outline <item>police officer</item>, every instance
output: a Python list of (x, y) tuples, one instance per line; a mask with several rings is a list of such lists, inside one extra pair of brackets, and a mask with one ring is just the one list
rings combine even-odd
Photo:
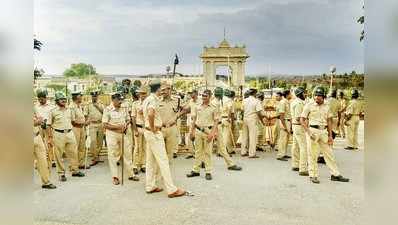
[(35, 104), (34, 109), (34, 110), (39, 118), (40, 116), (43, 120), (43, 125), (40, 130), (40, 133), (42, 137), (43, 141), (45, 141), (45, 145), (47, 145), (46, 151), (48, 163), (50, 165), (52, 165), (52, 167), (56, 167), (56, 164), (54, 160), (54, 156), (53, 152), (54, 150), (52, 146), (48, 145), (47, 135), (48, 131), (48, 129), (45, 125), (48, 120), (51, 110), (55, 108), (55, 105), (50, 104), (47, 100), (47, 95), (48, 95), (47, 91), (42, 89), (38, 89), (36, 93), (37, 94), (38, 104)]
[(336, 99), (337, 97), (337, 91), (336, 89), (332, 89), (328, 98), (327, 99), (326, 104), (328, 104), (332, 115), (333, 116), (332, 121), (332, 127), (333, 137), (335, 137), (338, 132), (339, 127), (339, 123), (341, 115), (339, 112), (341, 111), (341, 107), (340, 102)]
[(293, 133), (292, 156), (292, 171), (299, 171), (299, 175), (304, 176), (308, 176), (308, 158), (306, 138), (305, 131), (300, 122), (300, 118), (304, 107), (304, 102), (305, 98), (304, 94), (305, 90), (303, 87), (297, 87), (294, 92), (296, 97), (291, 104), (292, 127)]
[[(192, 91), (190, 94), (191, 99), (189, 101), (184, 107), (184, 112), (186, 112), (187, 124), (188, 131), (189, 130), (191, 130), (192, 126), (192, 113), (195, 107), (199, 104), (200, 104), (200, 100), (198, 98), (198, 91), (196, 90), (192, 90)], [(186, 159), (189, 159), (194, 157), (193, 143), (191, 139), (191, 138), (188, 137), (187, 142), (188, 155), (187, 155)]]
[(218, 91), (216, 87), (215, 94), (215, 98), (210, 102), (216, 109), (218, 116), (220, 119), (218, 123), (218, 130), (219, 132), (216, 138), (217, 152), (220, 156), (224, 158), (224, 160), (227, 165), (228, 170), (233, 170), (238, 171), (242, 169), (242, 168), (236, 165), (233, 161), (230, 155), (228, 154), (226, 146), (227, 140), (223, 138), (224, 133), (230, 133), (229, 138), (232, 138), (231, 131), (232, 133), (231, 126), (232, 121), (233, 123), (233, 118), (231, 118), (231, 113), (233, 116), (232, 107), (232, 103), (231, 101), (224, 103), (223, 99), (223, 90), (219, 88)]
[(145, 142), (144, 134), (145, 124), (143, 111), (142, 106), (143, 108), (143, 103), (147, 96), (149, 91), (147, 87), (143, 85), (137, 91), (138, 97), (139, 97), (138, 101), (133, 102), (131, 113), (133, 131), (134, 135), (134, 141), (133, 166), (133, 172), (137, 175), (139, 171), (144, 172), (146, 171), (145, 168), (146, 140)]
[(45, 189), (54, 189), (57, 187), (51, 183), (50, 180), (50, 172), (47, 160), (46, 153), (46, 149), (42, 138), (40, 134), (40, 129), (39, 127), (43, 125), (44, 121), (43, 118), (37, 115), (37, 111), (34, 110), (34, 116), (33, 120), (34, 124), (33, 131), (33, 139), (34, 147), (33, 151), (34, 155), (34, 159), (36, 160), (37, 169), (42, 181), (42, 188)]
[(202, 103), (194, 108), (192, 112), (192, 124), (190, 134), (191, 139), (195, 138), (195, 157), (193, 165), (192, 170), (186, 177), (191, 177), (200, 176), (200, 166), (203, 160), (205, 167), (205, 177), (207, 181), (212, 179), (211, 171), (212, 173), (212, 165), (211, 158), (213, 146), (213, 142), (217, 135), (218, 131), (218, 121), (219, 121), (217, 109), (210, 102), (211, 94), (212, 94), (210, 90), (205, 90), (202, 94)]
[(345, 130), (345, 111), (347, 107), (347, 102), (345, 98), (343, 90), (341, 90), (339, 94), (340, 110), (339, 112), (340, 116), (339, 127), (339, 133), (342, 138), (345, 138), (346, 133)]
[[(128, 175), (128, 180), (138, 181), (139, 179), (133, 172), (132, 158), (131, 145), (131, 139), (127, 132), (129, 125), (130, 121), (130, 117), (125, 110), (121, 107), (123, 98), (121, 93), (112, 93), (111, 96), (112, 102), (109, 106), (105, 108), (103, 115), (102, 120), (103, 125), (106, 130), (105, 132), (107, 145), (108, 149), (108, 158), (112, 179), (113, 185), (119, 185), (120, 183), (118, 173), (118, 169), (117, 162), (122, 159), (123, 159), (121, 163), (125, 164)], [(122, 153), (122, 147), (123, 149), (123, 156)]]
[(145, 129), (144, 134), (147, 145), (146, 164), (146, 192), (149, 194), (164, 191), (158, 185), (161, 179), (161, 177), (166, 188), (169, 198), (180, 197), (185, 195), (186, 191), (175, 186), (171, 176), (170, 166), (165, 147), (164, 137), (161, 131), (162, 125), (163, 123), (161, 119), (159, 110), (160, 98), (162, 94), (160, 87), (161, 85), (159, 80), (154, 80), (150, 85), (150, 95), (145, 100), (143, 104), (143, 108), (145, 124)]
[(162, 131), (165, 143), (166, 150), (170, 163), (173, 157), (173, 155), (177, 153), (178, 138), (177, 140), (178, 134), (178, 130), (176, 125), (177, 123), (177, 114), (179, 111), (178, 101), (171, 98), (171, 85), (165, 82), (161, 86), (162, 98), (159, 105), (159, 109), (160, 117), (162, 121)]
[(91, 97), (91, 102), (85, 108), (85, 114), (87, 115), (89, 126), (90, 146), (90, 150), (92, 154), (92, 161), (90, 167), (96, 165), (99, 161), (99, 154), (101, 150), (103, 145), (104, 133), (104, 129), (102, 125), (102, 114), (103, 116), (104, 105), (98, 101), (99, 90), (95, 90), (90, 93)]
[(257, 134), (257, 124), (259, 117), (262, 119), (262, 112), (263, 108), (261, 102), (255, 98), (257, 91), (256, 89), (250, 89), (247, 93), (246, 91), (248, 97), (243, 100), (243, 107), (244, 113), (242, 137), (241, 150), (241, 156), (249, 156), (249, 158), (259, 158), (256, 156)]
[(79, 166), (77, 149), (77, 145), (75, 136), (72, 131), (72, 113), (70, 109), (66, 104), (67, 100), (65, 95), (61, 92), (57, 92), (55, 95), (55, 101), (57, 106), (50, 112), (49, 117), (47, 124), (52, 128), (48, 130), (48, 137), (50, 145), (55, 146), (55, 157), (57, 168), (57, 172), (59, 176), (60, 181), (64, 182), (66, 180), (64, 163), (62, 159), (63, 154), (65, 153), (70, 163), (69, 167), (74, 177), (83, 177), (86, 175), (79, 171)]
[(86, 132), (85, 127), (90, 123), (86, 119), (84, 114), (84, 110), (82, 104), (82, 96), (81, 92), (76, 92), (72, 93), (72, 101), (73, 101), (70, 105), (70, 107), (72, 115), (71, 119), (72, 125), (73, 126), (72, 130), (75, 136), (77, 145), (78, 153), (79, 170), (80, 169), (85, 169), (85, 166), (88, 170), (91, 167), (85, 165), (85, 157), (86, 149), (85, 143), (86, 137)]
[(314, 94), (314, 101), (305, 105), (301, 116), (300, 121), (307, 135), (307, 140), (309, 151), (309, 171), (310, 181), (317, 184), (321, 182), (318, 179), (319, 174), (318, 169), (317, 159), (320, 152), (322, 153), (331, 174), (331, 181), (349, 182), (349, 178), (344, 178), (340, 173), (338, 169), (332, 149), (333, 142), (332, 131), (332, 118), (333, 116), (330, 111), (329, 106), (324, 103), (326, 95), (326, 90), (322, 87), (316, 87)]
[(359, 94), (358, 90), (354, 89), (351, 94), (351, 100), (348, 105), (345, 114), (345, 123), (347, 127), (347, 138), (346, 136), (347, 147), (344, 148), (347, 150), (354, 150), (358, 149), (358, 130), (360, 119), (361, 112), (362, 110), (359, 102), (357, 99), (359, 98)]
[(278, 149), (277, 160), (283, 161), (287, 161), (287, 159), (291, 157), (287, 155), (287, 151), (291, 128), (290, 102), (291, 96), (290, 90), (286, 90), (282, 92), (284, 93), (277, 93), (277, 97), (276, 98), (279, 102), (276, 109), (277, 111), (277, 117), (279, 120), (279, 124), (278, 145)]

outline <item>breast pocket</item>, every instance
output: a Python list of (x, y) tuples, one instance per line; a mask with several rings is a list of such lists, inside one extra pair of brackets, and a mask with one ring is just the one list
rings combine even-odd
[(110, 114), (110, 118), (112, 122), (116, 122), (121, 123), (123, 122), (122, 114), (117, 112), (111, 112)]

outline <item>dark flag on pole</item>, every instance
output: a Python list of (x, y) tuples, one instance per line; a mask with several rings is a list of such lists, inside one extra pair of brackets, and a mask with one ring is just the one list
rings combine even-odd
[(179, 63), (179, 59), (176, 53), (175, 56), (174, 65), (178, 65)]

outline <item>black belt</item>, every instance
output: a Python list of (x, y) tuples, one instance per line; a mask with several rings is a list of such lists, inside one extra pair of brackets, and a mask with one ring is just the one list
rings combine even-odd
[(222, 118), (230, 118), (227, 116), (222, 116)]
[(300, 125), (302, 124), (294, 123), (291, 125)]
[(68, 133), (72, 130), (70, 129), (61, 130), (59, 129), (54, 129), (54, 131), (61, 133)]
[(137, 124), (136, 123), (136, 127), (143, 128), (143, 125)]
[(319, 129), (323, 129), (321, 128), (325, 129), (328, 127), (326, 126), (312, 125), (309, 126), (312, 128)]
[(39, 130), (38, 132), (33, 135), (38, 136), (40, 134)]
[[(196, 129), (200, 131), (205, 133), (205, 129), (206, 127), (200, 127), (196, 126)], [(211, 129), (214, 127), (210, 126), (208, 127), (207, 128), (211, 130)]]

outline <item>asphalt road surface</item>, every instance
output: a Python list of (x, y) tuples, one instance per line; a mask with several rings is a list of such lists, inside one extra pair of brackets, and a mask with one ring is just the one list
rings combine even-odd
[(222, 158), (213, 156), (214, 167), (213, 180), (209, 181), (204, 179), (204, 171), (201, 171), (201, 177), (186, 178), (185, 174), (191, 170), (192, 160), (187, 160), (184, 156), (180, 156), (172, 162), (172, 173), (176, 184), (192, 192), (196, 196), (169, 199), (165, 192), (148, 195), (144, 190), (144, 174), (140, 174), (140, 182), (135, 182), (125, 179), (125, 186), (116, 186), (112, 184), (107, 162), (98, 165), (87, 171), (86, 178), (75, 178), (67, 174), (68, 181), (64, 183), (58, 182), (54, 168), (52, 174), (52, 179), (58, 188), (54, 190), (42, 190), (37, 172), (34, 178), (35, 187), (34, 192), (34, 220), (37, 225), (78, 225), (82, 224), (97, 225), (159, 225), (163, 224), (182, 225), (251, 225), (255, 224), (276, 225), (353, 225), (360, 224), (362, 208), (364, 203), (364, 175), (363, 122), (360, 126), (360, 151), (350, 151), (344, 150), (345, 144), (344, 140), (338, 138), (335, 143), (335, 154), (340, 171), (345, 176), (352, 180), (348, 183), (332, 182), (326, 165), (320, 165), (320, 184), (312, 184), (307, 177), (300, 177), (297, 173), (290, 170), (290, 160), (286, 162), (276, 161), (276, 152), (258, 152), (260, 159), (250, 159), (234, 155), (233, 160), (243, 167), (243, 171), (228, 171)]

